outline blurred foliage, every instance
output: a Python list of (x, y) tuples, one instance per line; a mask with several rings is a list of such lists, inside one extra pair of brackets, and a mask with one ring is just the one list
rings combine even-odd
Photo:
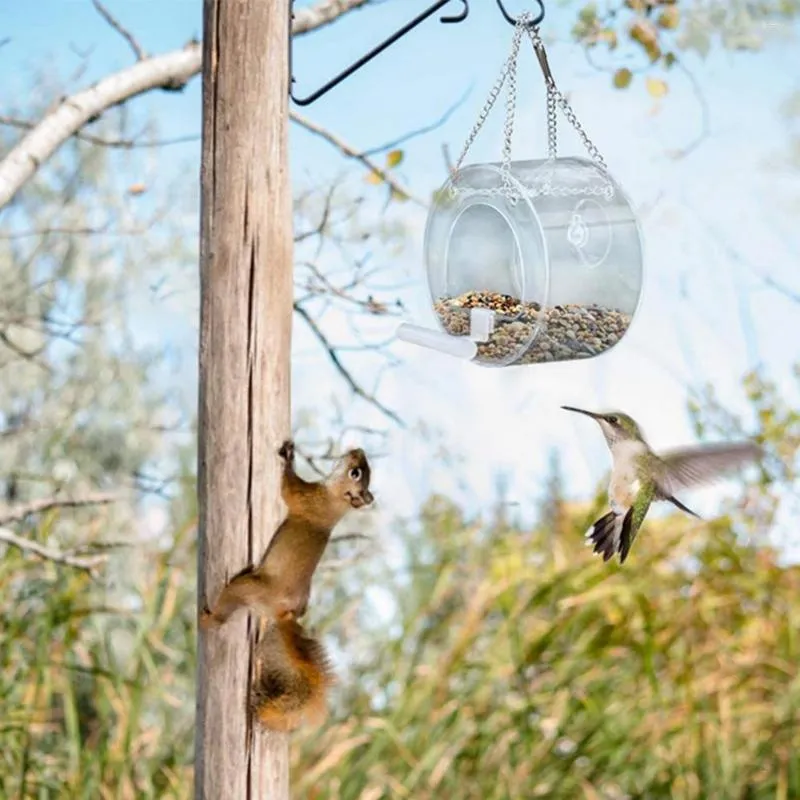
[[(678, 515), (648, 519), (630, 562), (623, 569), (591, 557), (581, 535), (603, 508), (602, 492), (590, 507), (565, 503), (556, 460), (538, 524), (532, 529), (495, 512), (487, 521), (465, 519), (458, 507), (444, 497), (431, 497), (418, 522), (397, 531), (405, 546), (405, 564), (372, 579), (383, 588), (395, 587), (389, 617), (367, 602), (349, 634), (372, 637), (371, 653), (348, 671), (339, 695), (340, 705), (325, 733), (307, 732), (294, 756), (298, 796), (313, 798), (578, 798), (783, 798), (800, 796), (800, 638), (800, 567), (785, 565), (767, 540), (784, 494), (797, 496), (800, 449), (800, 414), (788, 406), (771, 383), (754, 373), (745, 382), (757, 436), (769, 450), (766, 466), (757, 480), (742, 481), (728, 512), (706, 523)], [(695, 408), (699, 431), (734, 435), (741, 423), (712, 403), (707, 414)]]
[(168, 547), (144, 547), (150, 568), (127, 599), (127, 608), (109, 605), (103, 587), (81, 572), (24, 559), (18, 551), (8, 550), (0, 563), (0, 761), (0, 798), (96, 798), (189, 797), (189, 761), (193, 744), (195, 644), (195, 585), (194, 526), (184, 522)]
[[(764, 470), (732, 484), (730, 508), (708, 523), (673, 514), (649, 519), (625, 568), (592, 557), (581, 535), (605, 505), (602, 492), (589, 504), (566, 501), (558, 460), (554, 455), (535, 524), (523, 524), (503, 502), (484, 517), (470, 519), (448, 498), (433, 495), (416, 517), (373, 539), (371, 557), (347, 561), (339, 544), (328, 553), (311, 608), (311, 625), (322, 630), (336, 660), (339, 679), (327, 727), (297, 734), (293, 750), (294, 797), (312, 799), (457, 798), (788, 798), (800, 795), (800, 567), (785, 564), (767, 539), (786, 502), (797, 495), (800, 454), (800, 415), (768, 381), (755, 373), (745, 380), (750, 412), (739, 420), (712, 400), (695, 410), (699, 434), (713, 437), (753, 431), (770, 453)], [(0, 797), (179, 798), (191, 797), (195, 631), (195, 509), (191, 485), (170, 506), (169, 535), (139, 548), (146, 565), (124, 604), (110, 602), (104, 586), (81, 572), (31, 560), (9, 549), (0, 563)], [(181, 466), (189, 478), (192, 465), (188, 450)]]
[(575, 39), (587, 47), (590, 55), (596, 51), (605, 53), (604, 67), (613, 73), (613, 85), (621, 90), (631, 85), (636, 73), (646, 73), (645, 86), (650, 95), (657, 98), (668, 92), (668, 72), (677, 64), (682, 53), (694, 52), (705, 58), (716, 42), (730, 50), (757, 50), (771, 34), (795, 20), (800, 11), (799, 0), (761, 0), (745, 3), (722, 0), (615, 0), (603, 3), (591, 2), (580, 7), (572, 32)]
[[(176, 364), (162, 346), (142, 343), (143, 316), (169, 271), (173, 290), (184, 268), (196, 260), (191, 194), (184, 185), (178, 197), (163, 180), (156, 191), (148, 190), (155, 165), (147, 156), (73, 139), (57, 152), (0, 217), (0, 515), (0, 798), (81, 798), (182, 796), (193, 739), (195, 556), (191, 498), (161, 499), (165, 472), (176, 485), (193, 486), (194, 448), (187, 417), (163, 378)], [(3, 107), (13, 117), (36, 118), (62, 90), (47, 71), (34, 81), (30, 96), (17, 98), (24, 108)], [(9, 536), (64, 557), (110, 559), (97, 575), (45, 559), (9, 543)], [(127, 135), (125, 108), (94, 124), (93, 133), (111, 139)], [(19, 131), (0, 128), (0, 159), (13, 147)], [(114, 503), (96, 504), (92, 499), (102, 492), (113, 495)], [(166, 526), (150, 515), (160, 506), (168, 518)]]

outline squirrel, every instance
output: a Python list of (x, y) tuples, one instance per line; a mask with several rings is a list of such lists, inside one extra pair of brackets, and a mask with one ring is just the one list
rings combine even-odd
[(256, 676), (249, 696), (252, 715), (267, 729), (290, 732), (305, 722), (321, 723), (325, 716), (327, 688), (335, 681), (323, 644), (306, 634), (299, 620), (307, 610), (312, 578), (335, 526), (350, 509), (369, 506), (375, 500), (369, 489), (371, 471), (364, 450), (352, 449), (340, 459), (330, 476), (322, 482), (307, 482), (295, 473), (295, 444), (287, 439), (277, 453), (284, 460), (280, 492), (289, 512), (275, 533), (259, 565), (246, 568), (227, 583), (213, 608), (205, 608), (200, 615), (200, 624), (204, 631), (221, 626), (240, 608), (246, 608), (270, 623), (256, 651)]

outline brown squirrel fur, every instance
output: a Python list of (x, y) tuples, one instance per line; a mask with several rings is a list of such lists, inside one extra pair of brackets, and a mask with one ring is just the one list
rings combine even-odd
[(371, 504), (374, 498), (369, 489), (370, 469), (364, 450), (351, 450), (340, 460), (330, 477), (321, 482), (311, 483), (299, 477), (294, 470), (294, 444), (287, 440), (278, 452), (284, 462), (281, 492), (289, 512), (272, 539), (259, 565), (235, 576), (222, 590), (215, 606), (200, 613), (200, 625), (206, 630), (223, 625), (239, 608), (245, 608), (271, 623), (257, 649), (256, 674), (251, 691), (250, 709), (261, 724), (273, 730), (292, 731), (304, 721), (319, 723), (325, 718), (327, 689), (333, 682), (333, 675), (322, 643), (307, 635), (298, 621), (306, 612), (313, 575), (335, 526), (351, 508), (360, 508)]

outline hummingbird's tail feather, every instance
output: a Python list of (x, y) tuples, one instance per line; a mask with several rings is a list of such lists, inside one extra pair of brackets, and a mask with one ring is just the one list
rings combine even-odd
[(673, 496), (669, 496), (664, 499), (670, 502), (674, 505), (679, 509), (699, 519), (703, 519), (698, 514), (690, 509)]
[(619, 553), (621, 564), (625, 562), (632, 543), (631, 532), (633, 511), (631, 507), (624, 515), (611, 511), (596, 521), (586, 534), (586, 538), (593, 546), (593, 552), (602, 554), (604, 563), (609, 561), (615, 553)]
[(586, 534), (586, 538), (593, 546), (593, 552), (602, 554), (604, 562), (610, 560), (615, 553), (620, 552), (620, 562), (623, 563), (631, 544), (630, 530), (631, 526), (632, 511), (630, 508), (625, 515), (617, 514), (612, 510), (595, 522)]

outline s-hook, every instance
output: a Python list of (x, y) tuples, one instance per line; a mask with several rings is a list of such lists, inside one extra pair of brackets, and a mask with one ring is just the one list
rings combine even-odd
[[(448, 4), (452, 0), (439, 0), (355, 62), (316, 91), (304, 98), (295, 97), (293, 90), (294, 78), (291, 72), (291, 56), (292, 48), (291, 23), (289, 48), (290, 58), (290, 97), (297, 104), (301, 106), (307, 106), (325, 94), (424, 21)], [(457, 0), (464, 8), (458, 13), (441, 17), (440, 22), (445, 23), (457, 23), (466, 19), (469, 11), (468, 0)], [(504, 16), (513, 23), (513, 19), (508, 16), (501, 5)]]
[[(528, 21), (525, 25), (526, 29), (531, 29), (540, 25), (544, 18), (545, 14), (545, 10), (543, 0), (536, 0), (539, 10), (537, 16)], [(507, 12), (501, 0), (496, 0), (503, 16), (511, 25), (517, 25), (517, 20)]]

